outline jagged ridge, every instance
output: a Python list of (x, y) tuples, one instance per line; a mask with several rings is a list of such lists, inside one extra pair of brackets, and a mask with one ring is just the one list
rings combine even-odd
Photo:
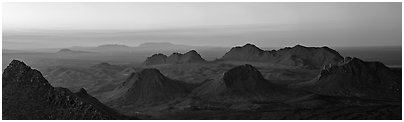
[(146, 65), (166, 64), (176, 64), (193, 63), (202, 63), (207, 61), (201, 57), (195, 50), (192, 50), (184, 54), (178, 53), (174, 53), (169, 56), (163, 55), (165, 54), (155, 54), (150, 57), (148, 57), (144, 63)]
[(267, 51), (261, 49), (252, 44), (247, 44), (241, 47), (234, 47), (221, 58), (221, 60), (234, 61), (243, 61), (264, 62), (278, 64), (289, 66), (307, 67), (312, 68), (320, 68), (328, 64), (335, 64), (344, 58), (338, 53), (338, 52), (327, 47), (306, 47), (301, 45), (297, 45), (293, 47), (287, 47), (279, 50), (275, 50)]

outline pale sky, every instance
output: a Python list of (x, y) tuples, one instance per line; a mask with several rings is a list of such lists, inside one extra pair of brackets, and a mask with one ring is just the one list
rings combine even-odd
[(401, 45), (401, 7), (401, 3), (112, 3), (3, 3), (3, 48), (10, 49), (49, 48), (59, 48), (73, 46), (94, 46), (111, 43), (123, 44), (133, 46), (146, 42), (170, 42), (178, 44), (220, 46), (229, 46), (240, 45), (250, 42), (265, 47), (281, 47), (299, 44), (310, 46), (392, 46)]

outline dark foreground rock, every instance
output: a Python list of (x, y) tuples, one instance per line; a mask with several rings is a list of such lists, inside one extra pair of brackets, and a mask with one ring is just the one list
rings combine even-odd
[(32, 69), (21, 61), (13, 60), (3, 72), (2, 85), (2, 115), (3, 119), (24, 119), (22, 120), (31, 119), (137, 119), (135, 118), (122, 115), (104, 105), (92, 96), (88, 95), (86, 91), (82, 89), (77, 93), (73, 93), (69, 90), (65, 88), (55, 87), (51, 86), (38, 70)]

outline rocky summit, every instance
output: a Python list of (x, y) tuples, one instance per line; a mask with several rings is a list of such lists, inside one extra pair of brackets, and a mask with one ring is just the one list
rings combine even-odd
[(21, 61), (13, 60), (3, 72), (2, 85), (2, 115), (3, 119), (137, 119), (124, 116), (118, 113), (114, 110), (102, 104), (98, 100), (91, 96), (83, 89), (77, 93), (73, 93), (69, 90), (65, 88), (55, 87), (51, 86), (38, 70), (32, 69)]
[(305, 82), (297, 84), (296, 86), (303, 87), (310, 89), (319, 94), (331, 96), (358, 97), (360, 98), (371, 99), (392, 99), (401, 100), (401, 74), (390, 69), (383, 64), (379, 62), (369, 62), (363, 61), (357, 58), (352, 58), (348, 57), (343, 60), (337, 64), (333, 65), (328, 65), (324, 67), (317, 77), (310, 81)]
[(338, 52), (327, 47), (306, 47), (301, 45), (297, 45), (293, 47), (288, 47), (277, 50), (266, 51), (259, 48), (252, 44), (247, 44), (240, 47), (234, 47), (221, 58), (221, 60), (228, 61), (238, 61), (257, 62), (261, 62), (277, 64), (288, 66), (300, 67), (313, 68), (320, 68), (328, 64), (335, 64), (344, 58), (338, 53)]
[(150, 57), (148, 57), (144, 63), (146, 65), (150, 65), (167, 64), (178, 64), (195, 63), (203, 63), (207, 61), (201, 57), (195, 50), (192, 50), (184, 54), (178, 53), (174, 53), (169, 56), (167, 56), (163, 54), (155, 54)]

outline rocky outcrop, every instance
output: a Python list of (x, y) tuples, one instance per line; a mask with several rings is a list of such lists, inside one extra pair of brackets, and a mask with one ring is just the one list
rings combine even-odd
[(2, 110), (3, 114), (2, 115), (3, 119), (136, 119), (123, 116), (112, 109), (105, 106), (96, 99), (86, 93), (87, 92), (83, 89), (78, 93), (73, 93), (69, 90), (65, 88), (55, 87), (51, 86), (38, 70), (33, 69), (21, 62), (14, 59), (3, 72), (2, 85)]
[(159, 53), (160, 54), (155, 54), (150, 57), (148, 57), (144, 63), (146, 65), (152, 65), (165, 64), (168, 62), (166, 61), (168, 57), (166, 55)]
[(178, 64), (195, 63), (203, 63), (207, 61), (201, 57), (195, 50), (192, 50), (184, 54), (178, 53), (174, 53), (169, 56), (167, 56), (163, 54), (155, 54), (150, 57), (148, 57), (144, 63), (146, 65), (150, 65), (167, 64)]
[(344, 58), (337, 52), (327, 47), (307, 47), (299, 45), (292, 47), (287, 47), (279, 50), (275, 50), (267, 51), (261, 49), (252, 44), (247, 44), (240, 47), (234, 47), (221, 58), (221, 60), (230, 61), (238, 61), (259, 62), (263, 62), (283, 65), (290, 66), (302, 67), (313, 68), (320, 68), (328, 64), (335, 64)]
[(305, 82), (294, 85), (294, 87), (302, 87), (310, 89), (314, 92), (318, 94), (332, 96), (356, 97), (368, 99), (401, 99), (401, 74), (398, 73), (385, 66), (385, 65), (379, 62), (369, 62), (363, 61), (357, 58), (352, 58), (348, 57), (335, 65), (328, 65), (324, 67), (316, 78), (310, 81)]

